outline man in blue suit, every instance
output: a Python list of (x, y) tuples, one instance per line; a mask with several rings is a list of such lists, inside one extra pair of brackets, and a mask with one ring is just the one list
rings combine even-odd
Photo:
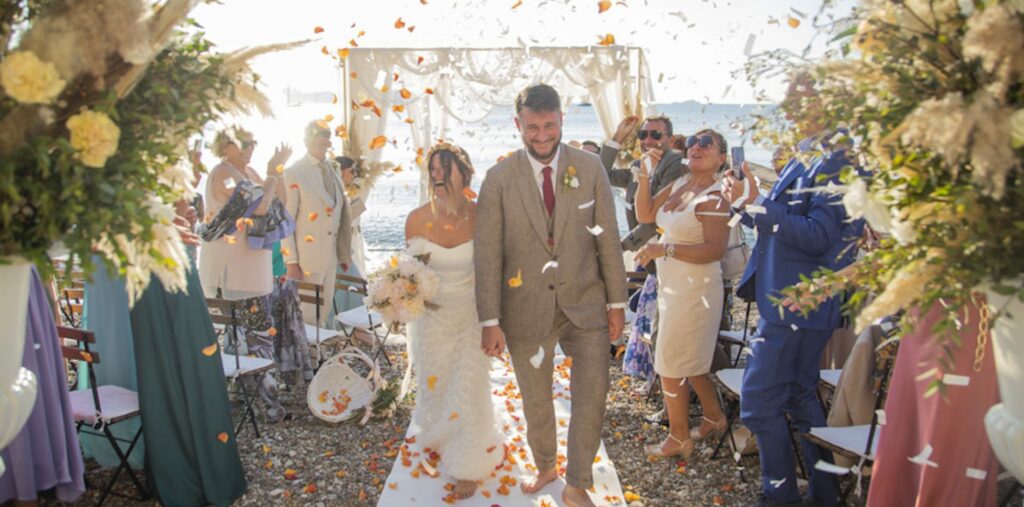
[(800, 436), (801, 452), (811, 476), (808, 500), (802, 502), (797, 486), (794, 457), (790, 445), (787, 414), (799, 433), (806, 434), (812, 426), (825, 426), (825, 416), (816, 394), (822, 352), (834, 329), (840, 327), (841, 303), (836, 297), (826, 301), (806, 316), (782, 311), (774, 302), (782, 289), (800, 282), (800, 275), (809, 275), (821, 268), (839, 269), (850, 262), (850, 244), (857, 239), (862, 225), (849, 222), (837, 196), (819, 190), (830, 181), (835, 182), (842, 169), (850, 164), (843, 146), (829, 146), (836, 136), (826, 132), (809, 138), (800, 144), (803, 151), (819, 151), (823, 153), (806, 165), (795, 157), (781, 170), (777, 181), (767, 196), (758, 195), (753, 176), (744, 164), (744, 180), (728, 177), (722, 194), (742, 216), (741, 223), (757, 230), (758, 236), (754, 251), (736, 293), (755, 299), (761, 317), (757, 337), (764, 340), (754, 340), (744, 375), (741, 396), (741, 419), (757, 437), (760, 454), (763, 487), (761, 500), (755, 505), (836, 505), (837, 499), (835, 476), (813, 469), (818, 460), (831, 461), (831, 455)]

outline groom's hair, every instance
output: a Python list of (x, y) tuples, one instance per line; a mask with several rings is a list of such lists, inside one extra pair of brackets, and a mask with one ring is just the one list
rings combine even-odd
[(546, 84), (541, 83), (527, 87), (520, 92), (515, 101), (515, 106), (516, 114), (519, 115), (524, 107), (536, 111), (561, 111), (561, 107), (560, 98), (557, 91), (552, 87)]

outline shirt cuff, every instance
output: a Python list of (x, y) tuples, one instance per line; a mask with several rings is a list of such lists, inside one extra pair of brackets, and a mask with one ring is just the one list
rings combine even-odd
[(609, 310), (618, 309), (624, 309), (628, 308), (628, 303), (624, 302), (620, 303), (611, 303), (607, 305), (607, 309)]
[(481, 326), (484, 327), (495, 327), (499, 325), (499, 319), (492, 319), (485, 321), (481, 322)]
[(610, 148), (617, 150), (621, 149), (621, 145), (613, 140), (609, 139), (610, 140), (606, 140), (604, 144)]

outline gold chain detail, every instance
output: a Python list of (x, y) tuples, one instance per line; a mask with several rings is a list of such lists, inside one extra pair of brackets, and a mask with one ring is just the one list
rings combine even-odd
[[(985, 352), (985, 348), (990, 335), (990, 323), (991, 313), (990, 308), (987, 302), (982, 302), (979, 311), (980, 319), (977, 340), (977, 344), (974, 356), (973, 371), (977, 372), (981, 372)], [(977, 298), (978, 301), (982, 301), (981, 298)]]

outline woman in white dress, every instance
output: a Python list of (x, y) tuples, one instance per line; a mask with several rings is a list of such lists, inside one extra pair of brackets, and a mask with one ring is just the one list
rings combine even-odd
[[(727, 166), (726, 143), (721, 134), (704, 129), (686, 140), (687, 154), (690, 165), (690, 175), (680, 179), (651, 198), (647, 174), (641, 169), (635, 204), (638, 222), (655, 223), (663, 230), (661, 241), (647, 245), (636, 254), (637, 261), (641, 266), (652, 260), (657, 261), (659, 290), (658, 295), (659, 327), (655, 350), (655, 371), (660, 375), (666, 410), (669, 418), (669, 436), (659, 444), (646, 446), (645, 454), (656, 457), (681, 456), (688, 460), (696, 442), (715, 434), (721, 435), (726, 429), (726, 422), (714, 387), (708, 377), (716, 345), (723, 303), (721, 264), (729, 238), (729, 205), (721, 199), (721, 172)], [(702, 425), (690, 431), (688, 418), (690, 396), (686, 383), (696, 391), (704, 412)], [(661, 154), (655, 151), (651, 155), (651, 167), (657, 167)]]
[(424, 446), (440, 452), (440, 471), (457, 482), (453, 493), (456, 498), (468, 498), (474, 494), (478, 481), (486, 480), (504, 459), (503, 439), (496, 425), (489, 378), (490, 360), (479, 348), (481, 328), (476, 311), (473, 256), (473, 242), (476, 206), (467, 190), (474, 171), (465, 150), (451, 144), (442, 142), (434, 146), (428, 156), (432, 200), (408, 214), (405, 231), (410, 255), (429, 254), (428, 266), (440, 277), (440, 288), (434, 302), (441, 306), (409, 324), (407, 328), (417, 382), (416, 404), (412, 424), (419, 429), (416, 440)]
[[(252, 134), (240, 128), (236, 127), (218, 132), (213, 145), (214, 153), (221, 158), (221, 163), (214, 167), (207, 176), (205, 195), (206, 212), (203, 221), (208, 223), (218, 215), (231, 198), (234, 188), (245, 180), (263, 188), (264, 195), (272, 197), (263, 199), (253, 212), (254, 216), (265, 215), (273, 200), (277, 198), (284, 206), (287, 198), (283, 179), (275, 169), (286, 162), (291, 153), (291, 149), (283, 145), (277, 149), (267, 165), (266, 178), (262, 178), (249, 164), (257, 143)], [(234, 300), (256, 297), (271, 293), (273, 289), (272, 251), (264, 248), (255, 249), (250, 247), (247, 233), (244, 227), (236, 233), (202, 243), (199, 258), (199, 273), (202, 286), (207, 297), (219, 297)]]

